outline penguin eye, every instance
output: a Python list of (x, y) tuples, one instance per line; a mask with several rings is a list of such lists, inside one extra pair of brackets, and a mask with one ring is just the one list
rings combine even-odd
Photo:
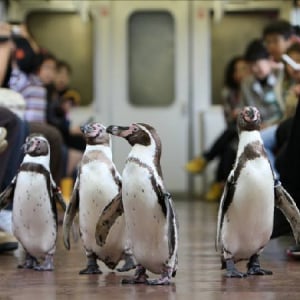
[(138, 131), (138, 127), (134, 126), (133, 128), (133, 132), (137, 132)]

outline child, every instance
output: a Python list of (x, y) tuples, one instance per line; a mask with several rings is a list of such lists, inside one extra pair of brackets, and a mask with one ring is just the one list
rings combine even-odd
[(34, 57), (34, 61), (32, 63), (32, 68), (30, 72), (26, 74), (18, 68), (14, 68), (12, 72), (9, 84), (10, 88), (18, 92), (23, 96), (26, 103), (25, 113), (24, 117), (26, 121), (35, 122), (46, 123), (47, 119), (46, 117), (47, 105), (47, 90), (45, 86), (49, 84), (54, 80), (56, 64), (56, 60), (54, 56), (50, 54), (41, 52)]
[(256, 106), (259, 110), (263, 120), (262, 127), (265, 128), (279, 122), (283, 115), (284, 108), (284, 104), (282, 99), (281, 84), (283, 77), (283, 70), (279, 69), (273, 70), (273, 63), (267, 50), (264, 46), (262, 40), (256, 39), (249, 43), (245, 53), (245, 59), (248, 61), (250, 68), (252, 74), (243, 81), (241, 89), (243, 102), (244, 106)]
[(263, 39), (268, 52), (273, 60), (280, 63), (282, 54), (286, 53), (287, 48), (289, 48), (293, 42), (294, 36), (295, 31), (293, 26), (288, 21), (284, 20), (277, 20), (272, 22), (266, 26), (263, 30)]

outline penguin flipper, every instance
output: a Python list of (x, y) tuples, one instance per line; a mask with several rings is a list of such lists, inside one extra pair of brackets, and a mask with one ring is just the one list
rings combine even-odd
[(178, 260), (177, 254), (178, 246), (178, 221), (173, 204), (172, 198), (170, 194), (169, 193), (165, 193), (165, 205), (167, 209), (168, 234), (169, 256), (169, 264), (173, 266), (173, 271), (174, 277), (176, 273), (177, 266)]
[(95, 235), (96, 241), (99, 246), (103, 246), (105, 243), (111, 227), (112, 227), (118, 217), (122, 215), (124, 212), (122, 197), (121, 190), (103, 210), (98, 220), (96, 227)]
[(299, 244), (300, 242), (300, 214), (299, 210), (296, 205), (294, 200), (281, 184), (279, 181), (275, 186), (275, 203), (276, 207), (280, 209), (288, 221), (290, 223), (296, 243)]
[(60, 189), (56, 184), (52, 177), (51, 172), (50, 174), (51, 190), (53, 199), (55, 203), (59, 203), (64, 212), (66, 211), (66, 203), (63, 197)]
[(63, 226), (63, 238), (65, 247), (69, 250), (70, 248), (70, 228), (72, 225), (77, 212), (78, 212), (79, 206), (79, 181), (77, 177), (75, 184), (71, 197), (70, 201), (68, 205), (64, 215)]
[(12, 180), (12, 181), (3, 191), (0, 195), (0, 210), (4, 208), (8, 205), (13, 201), (15, 187), (16, 177)]
[(217, 231), (215, 246), (217, 252), (220, 248), (221, 236), (221, 232), (225, 215), (231, 202), (232, 202), (233, 194), (235, 189), (234, 176), (233, 172), (232, 171), (229, 175), (224, 187), (223, 193), (220, 202), (218, 214)]
[(53, 189), (53, 197), (55, 202), (60, 204), (60, 205), (64, 212), (66, 212), (66, 203), (62, 195), (61, 190), (57, 187), (55, 186)]

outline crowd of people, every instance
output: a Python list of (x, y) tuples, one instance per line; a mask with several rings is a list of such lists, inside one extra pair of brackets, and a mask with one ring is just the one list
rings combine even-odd
[[(275, 178), (281, 181), (283, 185), (293, 197), (298, 207), (300, 207), (300, 193), (297, 182), (297, 176), (299, 161), (298, 155), (300, 149), (297, 140), (300, 133), (300, 109), (298, 100), (300, 95), (300, 69), (295, 68), (281, 58), (286, 54), (296, 63), (300, 63), (300, 51), (299, 28), (284, 20), (276, 20), (267, 25), (264, 29), (260, 37), (249, 42), (243, 55), (235, 57), (226, 66), (223, 96), (224, 112), (227, 123), (226, 129), (216, 140), (211, 148), (188, 162), (185, 167), (187, 171), (193, 174), (199, 174), (203, 172), (208, 163), (216, 157), (220, 158), (214, 182), (205, 196), (207, 200), (216, 201), (220, 199), (224, 185), (235, 160), (238, 140), (238, 135), (236, 129), (236, 117), (240, 109), (245, 106), (256, 106), (260, 111), (262, 118), (261, 134), (267, 154), (274, 171)], [(273, 238), (289, 233), (291, 229), (281, 212), (275, 208)], [(291, 255), (300, 252), (300, 246), (296, 245), (288, 250)]]
[[(24, 109), (19, 116), (15, 114), (0, 95), (0, 145), (1, 149), (0, 158), (1, 162), (0, 177), (0, 193), (9, 184), (15, 175), (24, 155), (21, 148), (27, 135), (31, 133), (41, 133), (47, 138), (50, 144), (51, 158), (50, 168), (53, 178), (59, 187), (63, 178), (71, 178), (75, 176), (78, 163), (81, 159), (85, 146), (85, 141), (79, 127), (73, 127), (69, 116), (72, 108), (80, 103), (81, 97), (77, 90), (70, 87), (72, 71), (69, 63), (58, 59), (54, 54), (45, 49), (35, 41), (25, 24), (16, 26), (5, 23), (0, 23), (0, 89), (23, 96), (24, 102)], [(11, 224), (11, 206), (0, 212), (0, 252), (16, 248), (18, 244), (12, 235)]]
[(224, 87), (221, 93), (223, 102), (224, 114), (227, 126), (223, 133), (217, 138), (212, 147), (186, 164), (186, 170), (193, 174), (203, 173), (207, 164), (216, 157), (220, 158), (214, 182), (206, 195), (206, 200), (219, 200), (225, 182), (234, 162), (238, 139), (236, 124), (236, 118), (242, 106), (256, 106), (260, 111), (263, 121), (261, 133), (270, 161), (277, 176), (279, 176), (275, 163), (277, 154), (287, 136), (287, 132), (281, 131), (280, 140), (278, 138), (279, 124), (289, 118), (294, 114), (298, 99), (296, 88), (297, 78), (299, 71), (292, 69), (288, 64), (284, 65), (281, 57), (285, 53), (297, 62), (300, 45), (297, 36), (297, 29), (287, 21), (279, 20), (271, 23), (265, 27), (260, 38), (250, 41), (242, 55), (233, 57), (225, 68)]

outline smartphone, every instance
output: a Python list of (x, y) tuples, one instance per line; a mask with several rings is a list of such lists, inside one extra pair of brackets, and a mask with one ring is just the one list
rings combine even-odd
[(283, 61), (290, 65), (293, 69), (299, 71), (300, 69), (300, 64), (299, 64), (292, 59), (291, 57), (286, 54), (283, 54), (282, 57)]

